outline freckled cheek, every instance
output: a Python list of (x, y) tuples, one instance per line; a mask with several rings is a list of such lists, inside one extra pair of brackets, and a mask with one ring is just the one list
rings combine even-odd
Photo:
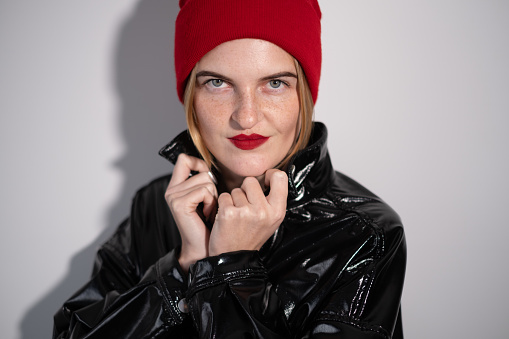
[(227, 101), (207, 96), (195, 96), (194, 104), (196, 115), (202, 134), (213, 134), (217, 135), (219, 131), (218, 129), (228, 124), (229, 118), (229, 111), (231, 108), (231, 104)]
[(281, 132), (287, 133), (291, 135), (295, 134), (296, 129), (299, 122), (299, 110), (300, 108), (298, 100), (294, 100), (281, 102), (271, 108), (273, 123), (277, 129)]

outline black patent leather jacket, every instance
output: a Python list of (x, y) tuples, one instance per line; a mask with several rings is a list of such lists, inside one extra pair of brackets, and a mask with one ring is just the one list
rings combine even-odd
[[(402, 338), (400, 303), (405, 270), (406, 252), (403, 228), (397, 214), (381, 200), (356, 182), (332, 169), (326, 146), (327, 130), (323, 124), (316, 122), (310, 146), (295, 156), (288, 166), (289, 193), (286, 217), (278, 230), (259, 251), (239, 251), (203, 259), (191, 266), (188, 277), (183, 273), (178, 262), (180, 237), (164, 198), (164, 193), (170, 179), (169, 175), (155, 180), (138, 191), (133, 201), (130, 217), (120, 225), (113, 237), (99, 249), (91, 280), (64, 304), (56, 314), (53, 338), (395, 338)], [(160, 151), (162, 155), (174, 161), (180, 152), (197, 154), (186, 132)]]

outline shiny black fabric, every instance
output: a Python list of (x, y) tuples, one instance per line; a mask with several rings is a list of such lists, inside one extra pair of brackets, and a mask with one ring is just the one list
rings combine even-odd
[[(315, 123), (313, 136), (309, 146), (294, 157), (288, 167), (289, 193), (286, 217), (278, 230), (259, 251), (240, 251), (203, 259), (191, 266), (189, 276), (184, 275), (178, 263), (180, 237), (164, 198), (164, 193), (170, 179), (169, 175), (155, 180), (138, 191), (133, 201), (130, 218), (123, 222), (113, 236), (98, 252), (91, 280), (64, 304), (55, 316), (54, 338), (381, 338), (402, 338), (400, 302), (405, 270), (406, 252), (403, 228), (397, 214), (380, 199), (351, 179), (332, 169), (326, 145), (327, 131), (323, 124)], [(185, 131), (160, 152), (172, 162), (180, 152), (197, 154)]]

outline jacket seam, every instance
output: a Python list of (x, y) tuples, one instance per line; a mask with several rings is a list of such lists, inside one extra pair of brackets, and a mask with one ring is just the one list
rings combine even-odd
[(188, 289), (187, 297), (189, 298), (200, 291), (204, 289), (209, 287), (213, 287), (224, 283), (228, 283), (233, 281), (237, 281), (257, 277), (265, 277), (266, 275), (265, 269), (244, 269), (221, 274), (216, 277), (201, 279), (201, 281), (196, 283)]
[[(359, 287), (353, 300), (351, 301), (355, 302), (355, 306), (351, 308), (350, 316), (359, 319), (363, 314), (365, 305), (373, 285), (377, 265), (383, 257), (386, 250), (385, 245), (385, 238), (383, 230), (376, 222), (356, 206), (348, 206), (339, 199), (339, 197), (333, 196), (333, 201), (335, 201), (338, 208), (340, 208), (348, 212), (355, 213), (361, 222), (365, 223), (374, 233), (374, 235), (379, 242), (375, 247), (375, 251), (373, 259), (373, 269), (368, 272), (365, 276), (366, 278)], [(376, 202), (378, 201), (374, 200), (372, 201)]]
[[(380, 241), (380, 244), (376, 246), (377, 251), (375, 259), (377, 262), (382, 258), (385, 251), (385, 239), (384, 235), (383, 228), (378, 225), (372, 218), (367, 215), (361, 210), (355, 206), (348, 206), (335, 196), (331, 197), (336, 203), (337, 207), (349, 212), (355, 213), (359, 218), (361, 220), (368, 226), (372, 229), (375, 234)], [(377, 200), (373, 200), (374, 202), (378, 202)]]
[(169, 315), (167, 320), (172, 320), (177, 324), (181, 323), (184, 319), (179, 310), (174, 300), (172, 300), (171, 295), (165, 280), (161, 272), (160, 262), (158, 261), (155, 266), (158, 280), (161, 290), (163, 298), (163, 310), (166, 310), (169, 314), (175, 317), (172, 319)]

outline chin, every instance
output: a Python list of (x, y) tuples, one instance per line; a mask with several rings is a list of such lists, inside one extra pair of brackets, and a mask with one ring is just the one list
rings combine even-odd
[(241, 177), (259, 177), (265, 174), (265, 172), (270, 168), (265, 168), (261, 169), (251, 169), (243, 171), (241, 170), (232, 172), (235, 174)]
[(224, 168), (234, 176), (243, 177), (259, 177), (265, 174), (268, 169), (273, 168), (266, 164), (260, 164), (259, 162), (255, 164), (253, 163), (248, 163), (241, 166), (221, 166)]
[(274, 168), (278, 165), (280, 160), (273, 156), (271, 157), (266, 154), (236, 154), (233, 156), (225, 157), (222, 162), (220, 159), (216, 158), (217, 163), (219, 167), (226, 174), (228, 171), (231, 175), (241, 177), (259, 177), (265, 174), (267, 170)]

